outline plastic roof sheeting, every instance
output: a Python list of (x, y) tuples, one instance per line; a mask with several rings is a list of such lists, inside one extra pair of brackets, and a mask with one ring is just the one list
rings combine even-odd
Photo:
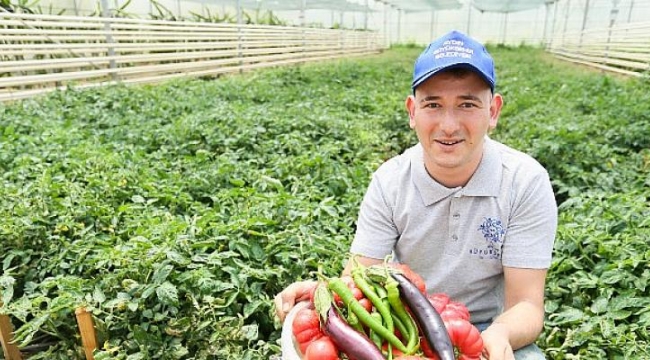
[(471, 5), (477, 9), (484, 12), (500, 12), (504, 13), (520, 11), (538, 8), (539, 7), (548, 3), (553, 3), (558, 0), (486, 0), (471, 0)]
[(364, 12), (373, 10), (363, 5), (351, 2), (347, 0), (238, 0), (207, 0), (218, 5), (225, 5), (235, 7), (239, 5), (243, 8), (250, 9), (259, 9), (279, 11), (284, 10), (327, 10)]
[(462, 7), (462, 4), (457, 0), (413, 0), (409, 1), (395, 0), (378, 0), (378, 1), (392, 6), (404, 11), (409, 12), (416, 12), (421, 11), (458, 9)]

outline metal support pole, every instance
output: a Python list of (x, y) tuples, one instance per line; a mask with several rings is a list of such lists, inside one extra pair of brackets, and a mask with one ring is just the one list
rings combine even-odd
[(634, 0), (631, 0), (630, 6), (628, 14), (627, 23), (629, 24), (631, 22), (631, 18), (634, 5)]
[(585, 30), (588, 17), (589, 7), (590, 0), (586, 0), (585, 3), (585, 9), (584, 7), (582, 26), (580, 34), (579, 43), (579, 47), (581, 47)]
[(401, 24), (402, 10), (398, 8), (397, 9), (398, 20), (397, 23), (397, 42), (400, 43), (401, 43)]
[(243, 13), (242, 7), (241, 0), (237, 0), (237, 7), (236, 11), (237, 21), (238, 26), (237, 27), (237, 46), (239, 63), (239, 72), (242, 73), (243, 71), (243, 46), (242, 48), (243, 42), (243, 16), (242, 11)]
[(547, 1), (545, 4), (545, 14), (543, 30), (542, 37), (542, 43), (546, 49), (548, 45), (547, 40), (548, 23), (551, 3)]
[(368, 31), (368, 24), (369, 10), (368, 12), (369, 1), (367, 0), (365, 0), (365, 4), (364, 19), (364, 30)]
[(604, 60), (606, 64), (607, 62), (612, 32), (612, 29), (614, 25), (619, 11), (618, 6), (618, 4), (619, 0), (612, 0), (612, 8), (610, 12), (610, 18), (607, 39), (607, 43), (605, 49)]
[(562, 38), (562, 46), (564, 46), (565, 38), (567, 29), (569, 13), (570, 13), (570, 5), (571, 1), (569, 0), (568, 0), (566, 9), (565, 16), (564, 26)]
[(466, 31), (468, 36), (472, 36), (470, 35), (471, 23), (471, 16), (472, 0), (470, 0), (468, 3), (467, 20)]
[(503, 19), (502, 34), (502, 44), (506, 45), (507, 35), (507, 28), (509, 13), (505, 11)]
[(383, 8), (384, 16), (384, 27), (385, 43), (389, 48), (391, 45), (391, 37), (390, 39), (391, 34), (388, 21), (388, 17), (390, 9), (388, 3), (382, 3), (384, 4)]
[[(109, 69), (113, 70), (117, 68), (115, 58), (116, 55), (114, 46), (112, 45), (115, 43), (114, 39), (112, 35), (111, 24), (109, 18), (113, 18), (109, 8), (108, 0), (101, 0), (102, 12), (102, 17), (105, 18), (104, 23), (104, 28), (107, 47), (107, 53), (110, 59), (109, 62)], [(118, 80), (117, 74), (115, 71), (111, 71), (110, 74), (111, 80), (116, 81)]]
[(554, 3), (553, 19), (551, 29), (551, 33), (549, 39), (549, 46), (547, 47), (551, 47), (555, 39), (555, 31), (556, 27), (557, 15), (558, 9), (559, 7), (557, 2)]
[(435, 17), (436, 13), (434, 9), (431, 10), (430, 25), (430, 39), (436, 38), (435, 37), (434, 27)]

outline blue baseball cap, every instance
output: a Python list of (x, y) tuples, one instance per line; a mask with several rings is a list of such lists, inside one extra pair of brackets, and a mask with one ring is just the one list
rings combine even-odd
[(458, 67), (463, 67), (468, 68), (474, 71), (483, 78), (490, 87), (493, 93), (496, 83), (496, 78), (494, 66), (494, 62), (484, 45), (462, 33), (457, 31), (452, 31), (432, 42), (420, 55), (415, 62), (412, 86), (414, 92), (416, 87), (432, 76), (442, 71)]

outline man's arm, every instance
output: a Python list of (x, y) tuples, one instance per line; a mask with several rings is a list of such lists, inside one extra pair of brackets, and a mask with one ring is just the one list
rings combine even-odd
[(486, 351), (490, 360), (514, 359), (513, 351), (534, 342), (542, 331), (544, 320), (544, 292), (547, 269), (531, 269), (504, 267), (504, 274), (505, 281), (504, 290), (504, 312), (496, 318), (492, 324), (482, 333)]

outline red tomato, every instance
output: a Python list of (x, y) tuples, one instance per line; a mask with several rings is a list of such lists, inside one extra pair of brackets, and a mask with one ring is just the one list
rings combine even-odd
[(323, 332), (321, 329), (319, 315), (315, 309), (307, 308), (303, 308), (298, 311), (292, 323), (292, 331), (300, 350), (304, 353), (310, 343), (324, 336)]
[(445, 325), (449, 334), (452, 343), (456, 348), (463, 359), (478, 359), (482, 353), (483, 347), (483, 342), (479, 330), (467, 320), (457, 318), (453, 319), (445, 320)]
[(339, 360), (338, 350), (332, 341), (328, 336), (324, 336), (312, 342), (307, 348), (305, 354), (304, 360)]
[(444, 293), (437, 293), (433, 294), (428, 294), (427, 297), (438, 313), (442, 313), (444, 309), (450, 301), (450, 299), (448, 295)]
[(369, 299), (365, 298), (361, 298), (360, 300), (359, 298), (359, 303), (369, 312), (371, 312), (373, 307), (373, 305), (371, 301)]
[(410, 355), (404, 355), (396, 357), (395, 356), (394, 360), (429, 360), (434, 358), (425, 357)]
[(424, 279), (418, 274), (411, 269), (408, 265), (399, 263), (388, 263), (389, 266), (397, 269), (401, 270), (404, 276), (409, 280), (424, 294), (426, 294), (426, 285)]
[(461, 319), (469, 321), (470, 319), (470, 315), (469, 311), (466, 306), (461, 303), (452, 301), (446, 305), (444, 309), (440, 314), (443, 320), (448, 319)]
[(436, 352), (430, 347), (428, 343), (424, 337), (420, 337), (420, 346), (423, 353), (427, 358), (432, 359), (439, 360), (439, 358)]

